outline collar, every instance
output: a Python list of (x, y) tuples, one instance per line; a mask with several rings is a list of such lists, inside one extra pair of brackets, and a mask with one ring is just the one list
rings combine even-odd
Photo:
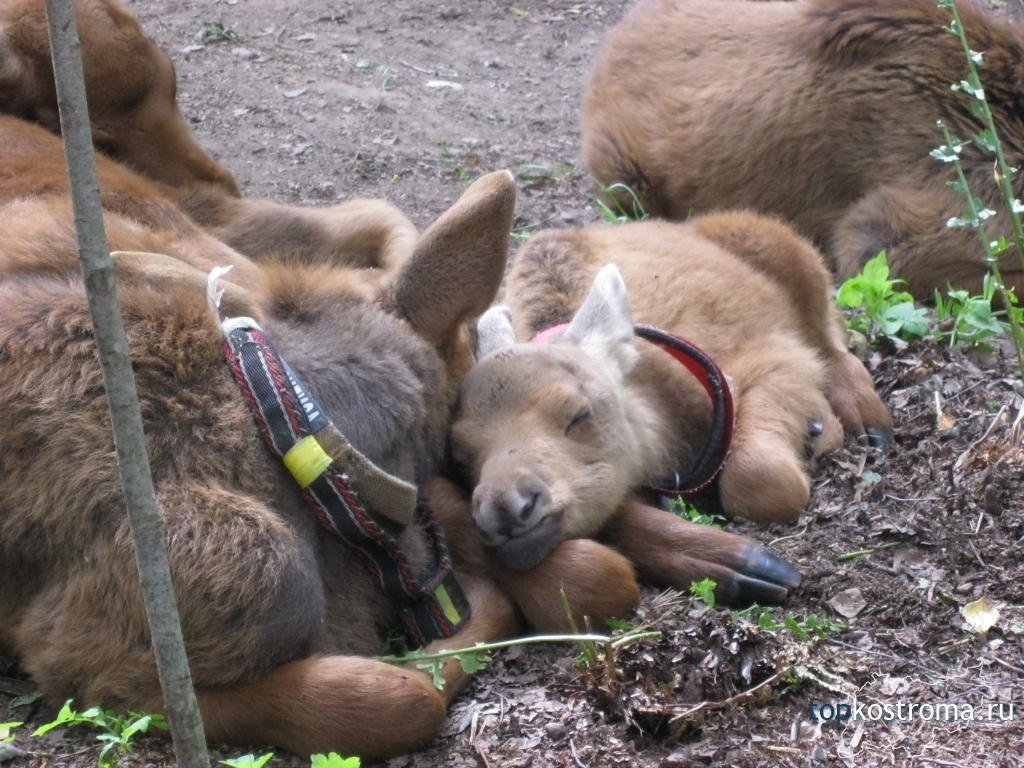
[[(222, 323), (225, 357), (270, 451), (281, 459), (303, 492), (303, 496), (324, 528), (362, 561), (382, 589), (398, 605), (402, 619), (418, 644), (425, 645), (434, 639), (451, 636), (469, 616), (469, 605), (455, 578), (443, 531), (426, 503), (417, 500), (416, 487), (381, 470), (348, 442), (266, 337), (259, 325), (251, 318), (231, 318)], [(415, 578), (402, 551), (386, 528), (404, 527), (411, 524), (419, 525), (427, 535), (432, 555), (423, 577)]]
[[(727, 378), (711, 357), (691, 342), (652, 326), (638, 324), (634, 326), (635, 334), (659, 347), (683, 365), (701, 384), (711, 399), (713, 406), (712, 423), (708, 440), (686, 472), (674, 471), (669, 477), (658, 480), (646, 486), (662, 495), (672, 497), (692, 498), (705, 492), (718, 477), (729, 455), (735, 420), (734, 406)], [(545, 341), (567, 328), (567, 323), (540, 331), (532, 340), (533, 344)]]

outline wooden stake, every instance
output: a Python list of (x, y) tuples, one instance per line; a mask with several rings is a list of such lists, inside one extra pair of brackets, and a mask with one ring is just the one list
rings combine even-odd
[(170, 575), (161, 520), (151, 476), (138, 399), (117, 293), (113, 266), (103, 224), (99, 188), (88, 113), (78, 33), (72, 0), (45, 0), (57, 95), (83, 278), (111, 415), (117, 459), (165, 705), (179, 767), (206, 768), (210, 765), (201, 718), (191, 680)]

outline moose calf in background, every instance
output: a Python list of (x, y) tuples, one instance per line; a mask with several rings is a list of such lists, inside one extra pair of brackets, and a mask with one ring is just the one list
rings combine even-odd
[[(583, 156), (586, 167), (604, 186), (622, 182), (635, 190), (649, 214), (683, 220), (692, 213), (739, 208), (779, 215), (822, 248), (840, 280), (855, 274), (884, 248), (892, 271), (917, 298), (929, 299), (949, 284), (979, 293), (988, 268), (977, 235), (972, 228), (947, 228), (947, 220), (961, 215), (965, 196), (947, 185), (954, 179), (953, 168), (928, 155), (945, 140), (935, 121), (942, 120), (965, 143), (960, 158), (973, 193), (997, 214), (986, 222), (989, 235), (1010, 234), (1009, 218), (993, 178), (994, 156), (970, 139), (984, 127), (972, 110), (973, 96), (950, 87), (967, 79), (967, 64), (959, 39), (944, 30), (953, 16), (933, 0), (797, 0), (793, 2), (750, 2), (746, 0), (641, 0), (609, 34), (590, 74), (583, 105)], [(1010, 167), (1024, 166), (1024, 125), (1022, 121), (1024, 30), (1010, 18), (962, 1), (958, 5), (971, 48), (984, 54), (981, 76)], [(1024, 288), (1018, 256), (1008, 250), (999, 262), (1007, 285)], [(1013, 178), (1019, 196), (1024, 198), (1024, 174)]]

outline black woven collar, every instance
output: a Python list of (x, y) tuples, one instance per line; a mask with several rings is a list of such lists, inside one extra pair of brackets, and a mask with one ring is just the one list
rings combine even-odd
[[(366, 505), (366, 496), (403, 500), (407, 484), (382, 472), (351, 447), (251, 318), (235, 318), (223, 321), (225, 358), (252, 412), (260, 431), (270, 450), (283, 461), (302, 490), (303, 495), (324, 528), (361, 559), (385, 593), (398, 605), (404, 623), (417, 642), (424, 645), (432, 640), (451, 636), (468, 617), (471, 609), (454, 576), (444, 534), (428, 506), (422, 501), (414, 501), (414, 510), (373, 510)], [(376, 515), (421, 526), (431, 543), (432, 560), (424, 575), (416, 579), (395, 539), (374, 519)], [(341, 455), (361, 461), (353, 473), (337, 463)], [(371, 494), (354, 482), (353, 474), (376, 487)]]

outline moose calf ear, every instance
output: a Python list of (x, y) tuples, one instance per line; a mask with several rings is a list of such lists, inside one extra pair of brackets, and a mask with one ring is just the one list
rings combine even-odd
[(482, 314), (494, 299), (504, 274), (515, 199), (515, 186), (512, 174), (506, 170), (484, 175), (468, 188), (456, 203), (420, 236), (410, 256), (391, 285), (388, 302), (396, 313), (406, 318), (425, 339), (439, 347), (449, 342), (460, 325)]
[(474, 360), (479, 361), (484, 357), (497, 350), (512, 346), (516, 343), (512, 323), (512, 315), (510, 309), (503, 305), (498, 305), (491, 308), (481, 316), (477, 324), (477, 343)]
[(609, 370), (619, 380), (633, 368), (638, 358), (634, 340), (634, 331), (627, 289), (616, 266), (610, 263), (599, 271), (589, 292), (564, 334), (564, 338), (575, 343), (588, 353), (608, 366)]
[(25, 85), (22, 81), (25, 74), (25, 65), (20, 56), (16, 51), (12, 43), (9, 31), (5, 26), (0, 25), (0, 97), (6, 96), (5, 101), (16, 103), (21, 101), (22, 93), (17, 93), (18, 98), (14, 98), (16, 90), (20, 90)]

